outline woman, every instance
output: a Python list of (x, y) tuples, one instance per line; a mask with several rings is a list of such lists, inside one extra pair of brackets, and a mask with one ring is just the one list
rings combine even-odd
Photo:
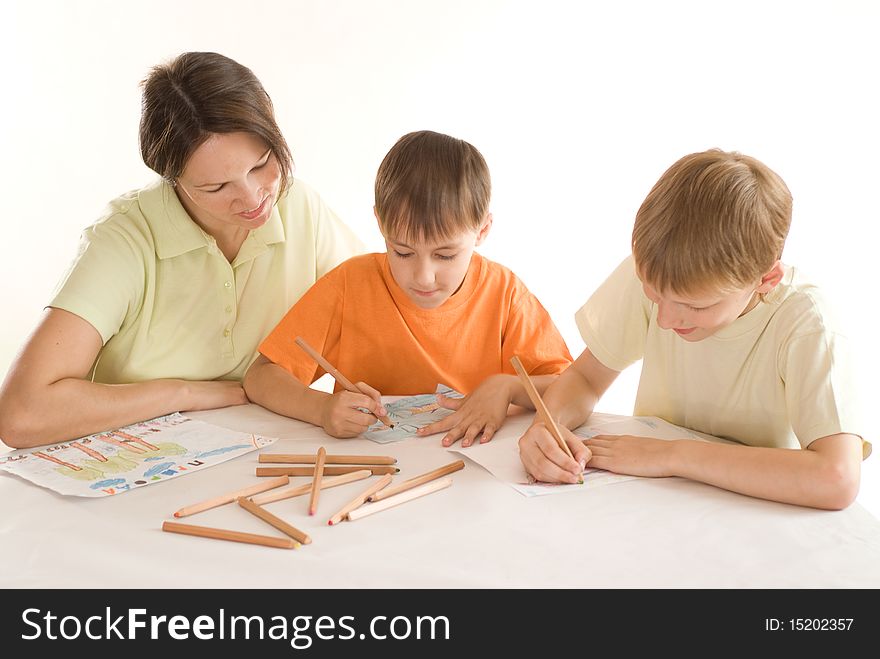
[(218, 53), (182, 53), (169, 64), (155, 67), (144, 82), (140, 138), (143, 161), (163, 179), (112, 201), (102, 218), (84, 232), (77, 257), (63, 278), (40, 323), (12, 364), (0, 391), (0, 439), (16, 449), (58, 442), (176, 411), (216, 408), (248, 402), (239, 381), (256, 354), (257, 345), (315, 280), (347, 258), (363, 251), (361, 243), (311, 189), (292, 177), (291, 153), (276, 123), (271, 101), (252, 71)]

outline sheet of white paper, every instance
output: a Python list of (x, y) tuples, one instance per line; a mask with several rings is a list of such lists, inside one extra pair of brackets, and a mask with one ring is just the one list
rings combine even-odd
[(73, 441), (30, 449), (20, 449), (0, 456), (1, 469), (64, 495), (91, 497), (110, 496), (167, 479), (198, 471), (273, 443), (276, 439), (222, 428), (175, 413), (111, 431), (92, 435)]
[[(531, 482), (515, 448), (508, 442), (494, 442), (475, 444), (466, 449), (452, 449), (480, 465), (499, 479), (527, 497), (579, 491), (634, 479), (640, 477), (615, 474), (602, 470), (588, 468), (583, 473), (584, 484), (552, 484)], [(602, 434), (617, 435), (633, 435), (665, 439), (678, 439), (687, 438), (703, 440), (710, 437), (674, 425), (656, 417), (631, 417), (599, 413), (594, 413), (586, 424), (576, 429), (573, 434), (586, 438)]]
[(394, 423), (394, 428), (389, 429), (385, 425), (377, 421), (361, 436), (381, 444), (395, 442), (416, 436), (416, 431), (420, 428), (439, 420), (454, 412), (438, 405), (436, 394), (442, 394), (450, 398), (463, 398), (461, 394), (439, 383), (434, 394), (423, 394), (401, 398), (388, 402), (384, 402), (389, 417)]

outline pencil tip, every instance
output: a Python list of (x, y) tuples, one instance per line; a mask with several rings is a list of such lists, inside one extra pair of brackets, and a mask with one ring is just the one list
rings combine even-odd
[(332, 525), (331, 526), (333, 525), (333, 521), (332, 520), (328, 520), (328, 525)]
[(181, 515), (177, 512), (176, 512), (172, 515), (176, 518), (179, 518), (180, 516)]

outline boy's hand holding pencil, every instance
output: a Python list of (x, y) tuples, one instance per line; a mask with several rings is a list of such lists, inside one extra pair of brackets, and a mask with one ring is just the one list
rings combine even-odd
[(356, 436), (362, 433), (378, 419), (388, 427), (393, 429), (394, 425), (387, 415), (387, 411), (382, 404), (380, 392), (363, 382), (353, 383), (325, 358), (301, 337), (297, 337), (294, 342), (339, 383), (343, 390), (335, 393), (326, 400), (321, 416), (321, 425), (329, 435), (339, 438), (347, 438)]

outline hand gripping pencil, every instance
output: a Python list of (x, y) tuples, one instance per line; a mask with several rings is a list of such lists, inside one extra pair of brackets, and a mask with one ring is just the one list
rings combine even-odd
[[(328, 373), (345, 389), (353, 393), (365, 393), (347, 378), (318, 352), (312, 348), (302, 337), (297, 337), (294, 342), (322, 367)], [(393, 428), (394, 424), (389, 417), (373, 415), (389, 428)]]
[[(510, 361), (518, 375), (525, 389), (537, 412), (544, 422), (551, 435), (556, 441), (562, 450), (570, 457), (574, 459), (570, 449), (564, 440), (558, 426), (550, 414), (540, 395), (534, 385), (518, 357), (515, 354)], [(579, 483), (583, 483), (583, 477), (579, 476)]]

